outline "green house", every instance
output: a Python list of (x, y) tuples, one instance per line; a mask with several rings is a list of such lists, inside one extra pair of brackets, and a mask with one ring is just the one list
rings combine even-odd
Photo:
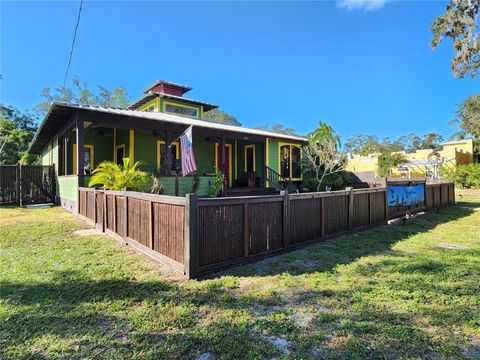
[(196, 176), (198, 180), (197, 196), (207, 195), (212, 177), (220, 169), (226, 176), (223, 196), (236, 196), (274, 192), (284, 187), (286, 183), (299, 183), (302, 179), (300, 163), (302, 155), (302, 146), (307, 139), (267, 131), (223, 124), (203, 120), (204, 114), (218, 106), (184, 97), (184, 94), (193, 88), (165, 81), (158, 81), (144, 91), (145, 95), (127, 109), (105, 108), (58, 103), (53, 103), (30, 145), (29, 153), (41, 154), (42, 165), (55, 165), (57, 177), (57, 194), (59, 203), (73, 213), (77, 210), (78, 186), (87, 186), (90, 174), (97, 165), (106, 160), (121, 163), (124, 156), (142, 163), (142, 169), (159, 175), (165, 190), (164, 194), (182, 196), (193, 191), (194, 175), (182, 176), (181, 165), (182, 152), (178, 137), (192, 125), (194, 155), (197, 167)]

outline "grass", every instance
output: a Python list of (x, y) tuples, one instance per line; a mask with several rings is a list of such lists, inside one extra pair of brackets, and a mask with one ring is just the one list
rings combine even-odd
[[(416, 217), (405, 225), (386, 226), (332, 240), (299, 251), (227, 271), (212, 279), (201, 281), (184, 281), (168, 276), (158, 264), (103, 235), (76, 236), (73, 231), (86, 227), (81, 221), (58, 208), (40, 209), (0, 208), (0, 359), (175, 359), (194, 358), (202, 354), (216, 359), (353, 358), (480, 358), (480, 192), (460, 192), (461, 204), (443, 209), (439, 213)], [(446, 243), (464, 247), (449, 249), (441, 246)]]

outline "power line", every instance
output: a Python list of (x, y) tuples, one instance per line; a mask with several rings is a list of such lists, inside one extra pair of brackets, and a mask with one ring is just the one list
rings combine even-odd
[(78, 13), (77, 20), (74, 32), (71, 49), (70, 52), (69, 59), (64, 79), (63, 84), (63, 88), (65, 88), (65, 86), (69, 71), (72, 59), (73, 53), (74, 48), (76, 40), (77, 32), (80, 20), (83, 3), (83, 0), (80, 0), (80, 5)]

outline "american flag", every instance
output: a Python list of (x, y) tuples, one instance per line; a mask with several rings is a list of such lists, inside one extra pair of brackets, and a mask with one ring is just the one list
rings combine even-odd
[(197, 170), (193, 149), (192, 138), (192, 125), (180, 136), (181, 148), (181, 155), (182, 175), (185, 176)]

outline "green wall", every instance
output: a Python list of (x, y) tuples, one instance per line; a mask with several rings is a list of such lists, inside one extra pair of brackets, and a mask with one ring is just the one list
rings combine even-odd
[[(193, 176), (188, 176), (186, 177), (179, 177), (179, 196), (184, 196), (187, 194), (192, 192)], [(161, 177), (160, 182), (164, 185), (165, 189), (163, 195), (175, 195), (175, 177)], [(201, 176), (199, 185), (198, 189), (196, 193), (199, 196), (204, 196), (208, 195), (209, 189), (209, 183), (210, 177)]]
[(193, 144), (196, 163), (199, 174), (210, 173), (215, 173), (215, 143), (206, 141), (204, 137), (193, 136)]
[(67, 199), (73, 201), (78, 201), (78, 177), (73, 175), (69, 176), (61, 176), (57, 178), (57, 196), (63, 199)]
[[(141, 169), (147, 171), (155, 171), (156, 169), (157, 156), (156, 151), (156, 141), (161, 139), (161, 137), (155, 137), (151, 131), (145, 131), (135, 130), (134, 135), (134, 161), (141, 161)], [(129, 154), (127, 151), (127, 156)]]
[(116, 144), (114, 145), (120, 145), (124, 144), (125, 146), (125, 156), (128, 157), (129, 155), (129, 130), (121, 129), (116, 129), (116, 134), (115, 139), (116, 137)]
[(279, 165), (278, 160), (279, 162), (278, 145), (279, 141), (278, 140), (269, 138), (268, 145), (268, 166), (274, 170), (278, 173), (280, 172)]
[(113, 161), (113, 129), (96, 128), (86, 131), (84, 137), (84, 145), (94, 145), (94, 166), (96, 167), (103, 161)]

